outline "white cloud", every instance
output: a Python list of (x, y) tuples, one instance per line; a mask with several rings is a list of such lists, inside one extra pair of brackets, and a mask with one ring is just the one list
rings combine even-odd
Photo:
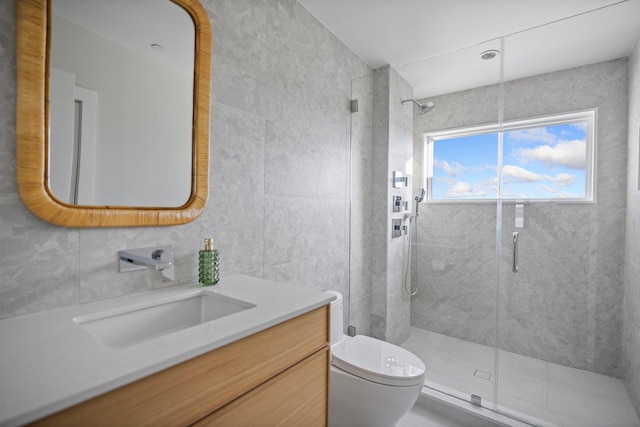
[(456, 178), (452, 177), (440, 176), (442, 177), (436, 177), (435, 180), (436, 181), (450, 186), (454, 184), (459, 181)]
[(586, 133), (587, 129), (587, 122), (585, 121), (586, 122), (581, 122), (573, 123), (569, 124), (569, 126)]
[(528, 149), (521, 148), (517, 154), (523, 162), (531, 161), (539, 161), (550, 166), (564, 166), (575, 169), (584, 169), (586, 164), (586, 142), (583, 140), (575, 140), (571, 141), (560, 141), (556, 146), (543, 145)]
[(446, 161), (438, 159), (434, 159), (434, 166), (442, 169), (446, 175), (451, 176), (459, 176), (463, 175), (466, 168), (458, 162), (454, 162), (451, 164)]
[(545, 179), (560, 187), (564, 187), (572, 185), (576, 180), (576, 175), (569, 174), (565, 173), (560, 173), (554, 176), (545, 175)]
[(493, 176), (493, 177), (485, 179), (478, 181), (475, 185), (479, 188), (484, 189), (480, 191), (487, 191), (494, 194), (497, 194), (498, 190), (498, 180), (497, 176)]
[(538, 182), (544, 180), (544, 177), (540, 175), (518, 166), (512, 165), (505, 165), (503, 168), (503, 175), (511, 178), (511, 182), (515, 181), (518, 182)]
[(482, 198), (486, 196), (486, 192), (484, 190), (473, 188), (471, 184), (467, 182), (459, 181), (453, 185), (448, 189), (446, 193), (446, 197), (451, 198), (474, 197)]
[(467, 168), (470, 172), (477, 173), (485, 172), (486, 171), (491, 170), (496, 171), (497, 169), (496, 164), (493, 165), (485, 163)]
[(509, 142), (529, 142), (533, 141), (539, 143), (555, 144), (557, 141), (557, 136), (549, 133), (545, 127), (537, 127), (539, 128), (522, 129), (520, 130), (510, 131), (505, 134)]

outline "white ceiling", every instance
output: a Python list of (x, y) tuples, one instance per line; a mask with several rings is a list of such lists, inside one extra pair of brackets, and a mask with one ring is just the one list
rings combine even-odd
[(351, 49), (373, 68), (391, 65), (414, 87), (414, 97), (423, 98), (498, 82), (500, 74), (500, 60), (484, 61), (478, 57), (486, 49), (500, 49), (504, 63), (504, 75), (507, 80), (628, 56), (640, 34), (640, 0), (350, 0), (297, 0)]
[[(146, 0), (53, 0), (53, 13), (62, 17), (102, 37), (112, 41), (157, 61), (163, 62), (177, 68), (191, 73), (193, 69), (194, 41), (194, 27), (192, 17), (184, 10), (170, 1)], [(161, 52), (151, 48), (152, 43), (160, 45), (164, 48)]]

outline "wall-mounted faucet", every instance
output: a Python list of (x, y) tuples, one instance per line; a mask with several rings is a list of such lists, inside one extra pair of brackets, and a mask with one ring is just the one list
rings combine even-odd
[(160, 270), (162, 274), (162, 281), (167, 282), (175, 280), (173, 245), (166, 246), (157, 246), (153, 247), (124, 250), (119, 250), (119, 272), (127, 272), (145, 269)]

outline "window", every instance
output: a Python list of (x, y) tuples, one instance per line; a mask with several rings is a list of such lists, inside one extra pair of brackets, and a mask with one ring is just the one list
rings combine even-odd
[(497, 124), (425, 134), (425, 172), (428, 200), (437, 201), (515, 199), (528, 200), (593, 201), (594, 137), (595, 110), (504, 123), (501, 129)]

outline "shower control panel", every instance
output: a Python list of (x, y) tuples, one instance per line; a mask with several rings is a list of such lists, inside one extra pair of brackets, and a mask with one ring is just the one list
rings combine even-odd
[(403, 201), (401, 196), (392, 196), (392, 210), (394, 213), (397, 212), (407, 211), (408, 209), (408, 201)]
[(403, 207), (402, 198), (401, 196), (392, 196), (392, 208), (393, 212), (401, 212)]
[(403, 228), (402, 219), (392, 219), (392, 238), (402, 237)]

